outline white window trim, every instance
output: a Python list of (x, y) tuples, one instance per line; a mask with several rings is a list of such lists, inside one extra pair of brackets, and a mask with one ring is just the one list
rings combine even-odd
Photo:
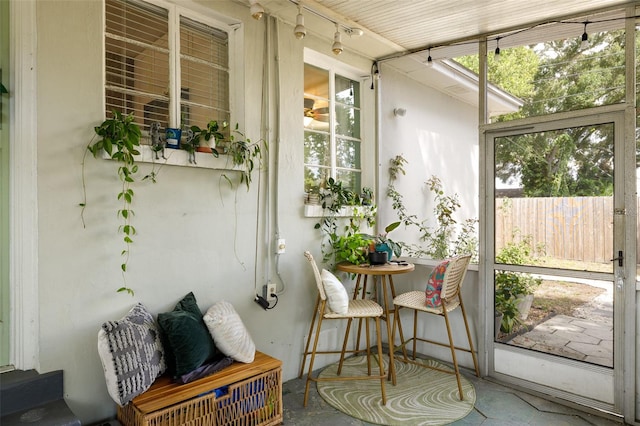
[[(225, 16), (192, 1), (177, 2), (161, 0), (139, 0), (169, 10), (169, 34), (175, 34), (181, 15), (193, 20), (227, 32), (229, 43), (229, 95), (230, 125), (235, 127), (235, 123), (244, 129), (244, 86), (245, 77), (244, 64), (244, 34), (242, 21)], [(136, 157), (136, 161), (146, 163), (156, 163), (170, 165), (226, 170), (237, 169), (225, 154), (216, 159), (211, 154), (196, 152), (196, 164), (189, 163), (188, 154), (185, 150), (168, 149), (166, 154), (168, 158), (162, 161), (156, 160), (149, 146), (142, 145), (140, 149), (141, 155)], [(179, 62), (176, 57), (179, 47), (179, 42), (174, 40), (170, 46), (170, 85), (175, 89), (178, 76)], [(174, 122), (179, 116), (179, 110), (180, 106), (176, 96), (171, 96), (171, 102), (170, 106), (171, 126), (178, 125)], [(106, 68), (103, 64), (103, 89), (106, 84)], [(102, 47), (102, 56), (105, 57), (105, 46), (103, 42)], [(105, 28), (105, 18), (103, 14), (103, 28)], [(106, 107), (102, 114), (106, 116)], [(103, 109), (105, 103), (103, 98)]]
[[(360, 130), (361, 155), (360, 172), (361, 184), (362, 187), (373, 187), (364, 183), (365, 169), (368, 164), (364, 162), (365, 156), (363, 150), (367, 140), (366, 136), (368, 133), (365, 128), (366, 121), (364, 117), (364, 104), (365, 100), (364, 91), (365, 86), (363, 76), (363, 71), (316, 51), (305, 47), (304, 50), (304, 63), (324, 69), (329, 71), (330, 75), (329, 82), (329, 104), (335, 107), (335, 74), (360, 82), (361, 102), (359, 107), (361, 114)], [(329, 133), (332, 142), (331, 151), (331, 159), (330, 168), (332, 172), (338, 169), (336, 165), (336, 148), (335, 144), (336, 138), (335, 127), (331, 124)], [(313, 213), (305, 211), (305, 215), (309, 216), (313, 216), (318, 213)], [(342, 170), (349, 170), (344, 168), (339, 168)]]

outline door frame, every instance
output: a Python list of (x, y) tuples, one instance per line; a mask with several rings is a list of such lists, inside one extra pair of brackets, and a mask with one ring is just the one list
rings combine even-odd
[[(635, 333), (636, 259), (635, 142), (635, 135), (629, 139), (629, 129), (635, 127), (635, 114), (633, 115), (632, 126), (628, 126), (630, 110), (623, 104), (556, 114), (552, 116), (535, 117), (480, 126), (482, 145), (481, 159), (482, 163), (480, 227), (484, 242), (480, 264), (480, 274), (484, 283), (485, 324), (493, 324), (493, 295), (494, 247), (490, 243), (494, 238), (494, 195), (492, 191), (494, 175), (493, 147), (490, 143), (496, 135), (525, 133), (535, 126), (562, 128), (581, 125), (585, 122), (615, 122), (614, 162), (616, 173), (614, 187), (615, 192), (614, 202), (617, 209), (626, 207), (625, 214), (614, 215), (614, 248), (625, 250), (625, 258), (635, 260), (625, 263), (624, 271), (627, 278), (622, 289), (618, 291), (614, 289), (614, 297), (617, 302), (614, 308), (614, 368), (612, 373), (613, 387), (613, 403), (598, 402), (560, 389), (498, 373), (494, 369), (496, 343), (491, 327), (485, 327), (483, 363), (488, 375), (497, 379), (569, 401), (622, 415), (635, 417), (629, 405), (634, 405), (634, 398), (626, 398), (629, 394), (634, 395), (635, 381)], [(546, 354), (521, 352), (516, 348), (507, 348), (517, 357), (519, 353), (544, 362), (552, 362), (567, 369), (590, 371), (594, 374), (607, 374), (607, 369)], [(582, 275), (568, 271), (566, 275)], [(602, 274), (610, 279), (613, 274)]]
[(36, 0), (23, 0), (10, 2), (10, 51), (11, 61), (10, 100), (9, 104), (10, 116), (10, 156), (9, 160), (10, 188), (9, 224), (10, 228), (9, 257), (10, 305), (11, 318), (10, 361), (17, 369), (39, 369), (39, 308), (38, 285), (38, 222), (37, 157), (37, 41)]

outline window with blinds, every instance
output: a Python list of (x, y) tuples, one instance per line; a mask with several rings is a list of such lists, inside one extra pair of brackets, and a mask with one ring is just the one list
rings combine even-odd
[[(229, 36), (226, 31), (181, 15), (180, 9), (168, 3), (166, 8), (140, 1), (128, 0), (105, 0), (105, 105), (108, 117), (114, 109), (126, 114), (134, 113), (137, 122), (145, 132), (152, 122), (160, 122), (162, 127), (185, 127), (195, 125), (203, 128), (211, 120), (230, 122), (229, 67)], [(170, 25), (174, 21), (178, 25)]]

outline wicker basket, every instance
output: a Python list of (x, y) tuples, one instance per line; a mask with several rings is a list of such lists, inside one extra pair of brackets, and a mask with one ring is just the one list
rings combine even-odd
[(123, 407), (118, 407), (118, 419), (123, 425), (130, 426), (226, 426), (270, 426), (282, 423), (282, 391), (281, 366), (231, 384), (217, 388), (182, 402), (147, 413), (142, 412), (134, 403), (130, 403)]

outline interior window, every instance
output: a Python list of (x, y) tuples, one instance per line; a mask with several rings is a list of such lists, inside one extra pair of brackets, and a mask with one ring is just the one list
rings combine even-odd
[(361, 153), (360, 82), (338, 74), (332, 70), (321, 68), (305, 63), (304, 82), (304, 124), (305, 174), (304, 189), (307, 194), (317, 193), (329, 177), (342, 181), (344, 186), (359, 194), (361, 187)]
[[(105, 38), (105, 105), (107, 114), (114, 109), (127, 114), (134, 113), (138, 124), (146, 131), (152, 122), (160, 122), (162, 127), (184, 127), (195, 125), (204, 128), (211, 119), (220, 122), (230, 122), (229, 77), (229, 36), (226, 31), (181, 15), (179, 9), (169, 4), (166, 9), (141, 1), (105, 0), (106, 25)], [(175, 15), (179, 15), (179, 27), (172, 33), (168, 22), (173, 22)]]

